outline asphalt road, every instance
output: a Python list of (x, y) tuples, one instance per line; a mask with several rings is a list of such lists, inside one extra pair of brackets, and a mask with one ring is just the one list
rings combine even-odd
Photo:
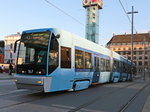
[[(25, 90), (17, 90), (17, 89), (14, 82), (13, 81), (9, 79), (10, 80), (0, 80), (0, 112), (53, 112), (121, 112), (122, 109), (129, 103), (128, 107), (123, 111), (128, 112), (142, 112), (143, 107), (145, 102), (147, 98), (150, 93), (150, 85), (148, 85), (150, 81), (150, 80), (143, 81), (142, 79), (137, 80), (133, 82), (112, 83), (106, 84), (102, 84), (93, 86), (85, 90), (81, 91), (73, 92), (65, 91), (50, 93), (46, 93), (46, 94), (35, 91)], [(137, 94), (136, 98), (134, 100), (133, 97)], [(128, 102), (131, 101), (130, 103)]]

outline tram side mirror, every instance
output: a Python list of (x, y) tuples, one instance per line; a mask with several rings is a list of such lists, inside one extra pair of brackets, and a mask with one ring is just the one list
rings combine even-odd
[(21, 40), (19, 39), (20, 40), (16, 40), (14, 46), (14, 53), (16, 53), (17, 42)]

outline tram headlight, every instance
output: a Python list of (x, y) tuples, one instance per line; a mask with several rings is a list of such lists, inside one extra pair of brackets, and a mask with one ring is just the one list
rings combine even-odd
[(38, 74), (42, 74), (41, 70), (40, 72), (39, 70)]
[(26, 72), (23, 70), (20, 72), (24, 74)]
[(39, 75), (45, 74), (45, 69), (41, 69), (37, 71), (36, 70), (36, 74), (40, 74)]

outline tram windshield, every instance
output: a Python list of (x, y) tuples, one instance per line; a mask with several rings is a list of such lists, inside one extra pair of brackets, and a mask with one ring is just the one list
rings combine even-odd
[(17, 68), (17, 73), (26, 74), (38, 74), (38, 75), (42, 74), (42, 75), (46, 74), (47, 55), (48, 53), (48, 43), (50, 35), (50, 32), (40, 32), (38, 33), (26, 33), (22, 35), (21, 40), (19, 47), (18, 59)]

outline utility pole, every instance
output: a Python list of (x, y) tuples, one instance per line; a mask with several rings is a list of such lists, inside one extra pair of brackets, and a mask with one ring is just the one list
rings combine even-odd
[[(134, 14), (137, 13), (138, 13), (138, 11), (134, 11), (134, 6), (132, 6), (132, 12), (128, 12), (127, 14), (132, 14), (132, 18), (131, 29), (131, 61), (133, 64), (133, 40), (134, 26)], [(133, 75), (133, 65), (131, 63), (131, 72)]]
[(143, 80), (145, 80), (145, 35), (144, 38), (143, 42), (144, 54), (143, 52), (144, 56), (143, 68), (144, 72), (143, 70), (144, 75), (143, 76)]

